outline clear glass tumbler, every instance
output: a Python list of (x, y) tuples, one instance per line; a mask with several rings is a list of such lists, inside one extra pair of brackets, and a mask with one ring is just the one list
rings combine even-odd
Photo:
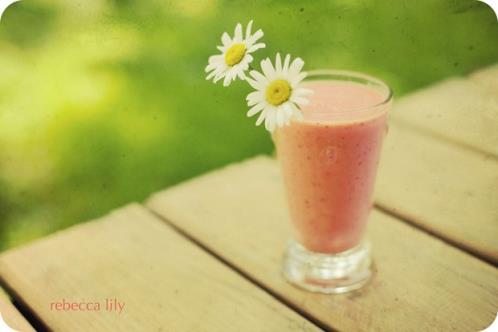
[(367, 282), (371, 275), (371, 259), (369, 243), (365, 239), (365, 232), (368, 216), (372, 206), (372, 198), (377, 168), (383, 139), (387, 131), (387, 113), (392, 101), (392, 90), (382, 81), (364, 74), (346, 71), (321, 70), (310, 72), (303, 85), (315, 92), (309, 97), (310, 103), (302, 109), (303, 119), (293, 119), (290, 125), (277, 129), (273, 136), (283, 177), (292, 224), (293, 236), (285, 255), (283, 271), (285, 278), (292, 283), (308, 290), (326, 293), (341, 293), (359, 288)]

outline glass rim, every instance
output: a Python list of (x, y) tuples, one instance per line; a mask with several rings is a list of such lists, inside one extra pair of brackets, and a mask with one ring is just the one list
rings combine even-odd
[(389, 104), (393, 98), (393, 92), (390, 86), (382, 80), (370, 75), (355, 71), (334, 69), (317, 69), (313, 70), (307, 71), (307, 75), (303, 81), (303, 83), (310, 81), (317, 81), (321, 79), (324, 80), (348, 82), (357, 83), (369, 87), (379, 87), (384, 90), (382, 93), (383, 98), (380, 102), (360, 108), (354, 108), (341, 112), (331, 112), (336, 114), (355, 113), (361, 113), (371, 111)]

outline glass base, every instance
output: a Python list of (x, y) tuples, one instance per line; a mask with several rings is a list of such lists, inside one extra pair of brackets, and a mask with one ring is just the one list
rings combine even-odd
[(311, 252), (295, 241), (291, 241), (288, 247), (284, 260), (283, 273), (285, 278), (291, 283), (309, 291), (330, 294), (343, 293), (358, 289), (366, 284), (372, 275), (371, 264), (370, 246), (368, 242), (364, 242), (352, 249), (336, 254), (327, 254)]

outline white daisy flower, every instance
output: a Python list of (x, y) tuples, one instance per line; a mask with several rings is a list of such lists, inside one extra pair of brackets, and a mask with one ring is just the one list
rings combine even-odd
[(264, 43), (256, 43), (264, 34), (261, 29), (252, 34), (251, 31), (253, 20), (248, 23), (246, 30), (245, 37), (243, 35), (242, 26), (239, 22), (235, 28), (233, 40), (226, 31), (221, 38), (223, 46), (216, 46), (222, 53), (209, 57), (209, 62), (205, 69), (208, 74), (206, 80), (212, 80), (216, 83), (220, 79), (224, 78), (223, 85), (227, 86), (238, 77), (243, 81), (245, 78), (245, 72), (249, 67), (249, 65), (253, 60), (251, 53), (266, 46)]
[(274, 67), (269, 58), (261, 61), (261, 67), (263, 74), (254, 70), (250, 72), (251, 78), (247, 77), (248, 83), (256, 90), (247, 96), (247, 103), (250, 108), (246, 116), (250, 117), (260, 113), (255, 125), (259, 126), (264, 120), (267, 131), (273, 132), (275, 128), (290, 124), (291, 117), (303, 118), (299, 107), (308, 104), (308, 99), (304, 98), (312, 93), (312, 90), (300, 87), (300, 82), (308, 75), (304, 72), (300, 72), (305, 62), (300, 58), (296, 58), (291, 62), (291, 56), (287, 54), (282, 64), (280, 54), (276, 54), (276, 61)]

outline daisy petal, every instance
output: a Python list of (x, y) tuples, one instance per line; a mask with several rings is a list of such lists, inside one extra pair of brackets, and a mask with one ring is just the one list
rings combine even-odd
[(251, 35), (252, 23), (253, 25), (253, 20), (250, 20), (246, 28), (246, 34), (245, 38), (247, 41), (250, 37)]
[(238, 75), (239, 79), (244, 80), (246, 79), (246, 74), (245, 76), (244, 70), (238, 70), (237, 73), (237, 77)]
[(206, 73), (216, 69), (218, 67), (217, 64), (212, 63), (210, 64), (209, 64), (205, 67), (205, 71)]
[(303, 120), (304, 116), (303, 118), (302, 112), (293, 104), (290, 104), (291, 110), (292, 108), (293, 115), (296, 119), (301, 120)]
[(282, 107), (278, 107), (276, 113), (276, 123), (278, 127), (282, 127), (283, 125), (285, 120), (284, 115), (284, 111)]
[(208, 80), (209, 80), (214, 77), (213, 82), (216, 83), (219, 79), (219, 78), (224, 76), (224, 72), (226, 71), (226, 66), (224, 65), (217, 65), (217, 66), (211, 73), (210, 72), (206, 78)]
[(249, 78), (251, 77), (246, 77), (246, 80), (251, 87), (257, 90), (259, 90), (259, 84), (256, 80)]
[(265, 119), (266, 115), (268, 112), (268, 108), (265, 108), (260, 114), (256, 122), (256, 126), (262, 125), (261, 124)]
[(296, 110), (295, 115), (294, 115), (298, 120), (302, 121), (304, 118), (304, 117), (301, 111), (300, 110)]
[(255, 50), (261, 49), (266, 47), (266, 44), (264, 43), (259, 43), (255, 44), (249, 47), (247, 52), (251, 53), (252, 52), (257, 51)]
[(247, 113), (247, 117), (251, 117), (255, 115), (261, 111), (265, 108), (265, 105), (262, 101), (251, 108)]
[(230, 85), (231, 81), (232, 72), (229, 71), (226, 75), (223, 82), (223, 86), (227, 87), (228, 86)]
[(305, 88), (296, 88), (293, 90), (293, 94), (300, 97), (308, 96), (313, 94), (314, 92), (313, 90)]
[(212, 78), (216, 76), (216, 72), (214, 71), (211, 72), (211, 73), (206, 76), (206, 80), (211, 80)]
[(292, 78), (299, 74), (299, 73), (304, 65), (304, 61), (300, 58), (296, 58), (291, 64), (289, 70), (289, 77)]
[(269, 81), (271, 81), (274, 79), (275, 75), (275, 71), (271, 62), (268, 58), (261, 61), (261, 67), (265, 76), (266, 76)]
[(244, 71), (248, 70), (249, 66), (249, 63), (252, 62), (252, 56), (248, 57), (248, 55), (246, 55), (239, 63), (233, 66), (233, 68), (237, 68), (237, 70), (241, 70)]
[(284, 61), (282, 70), (284, 73), (288, 71), (290, 63), (290, 54), (287, 54)]
[(218, 82), (221, 79), (225, 77), (225, 72), (221, 72), (217, 74), (216, 75), (213, 80), (214, 83)]
[(231, 76), (230, 77), (231, 81), (235, 81), (237, 77), (239, 72), (241, 72), (243, 75), (243, 71), (239, 68), (232, 68), (231, 72)]
[(307, 105), (309, 104), (309, 100), (303, 97), (291, 96), (290, 100), (295, 103), (299, 105)]
[(242, 26), (239, 22), (236, 26), (234, 33), (234, 38), (233, 40), (237, 42), (241, 42), (243, 40), (242, 27)]
[(276, 112), (274, 112), (272, 117), (269, 120), (269, 124), (268, 129), (270, 132), (270, 134), (271, 132), (272, 134), (276, 127)]
[(262, 91), (253, 91), (255, 92), (251, 92), (246, 98), (247, 102), (248, 102), (248, 106), (252, 106), (263, 101), (264, 101), (264, 96)]
[(264, 34), (262, 30), (260, 29), (257, 31), (248, 39), (245, 41), (247, 42), (249, 46), (251, 46), (255, 43), (262, 37), (264, 36)]
[(211, 79), (220, 73), (222, 71), (218, 68), (217, 68), (207, 75), (206, 80), (210, 80)]
[(257, 71), (256, 70), (252, 70), (250, 73), (250, 74), (257, 82), (261, 89), (264, 89), (264, 85), (268, 84), (269, 81), (268, 80), (264, 75)]
[(306, 72), (302, 72), (297, 75), (292, 77), (291, 80), (291, 85), (294, 89), (307, 75), (307, 73)]
[(265, 123), (265, 127), (268, 131), (273, 132), (274, 128), (275, 130), (276, 118), (276, 108), (274, 107), (272, 108), (271, 108), (266, 116)]
[(224, 46), (226, 46), (232, 42), (232, 41), (228, 33), (226, 32), (224, 32), (221, 39)]
[(248, 54), (246, 54), (244, 58), (244, 63), (247, 64), (251, 63), (253, 60), (254, 59), (252, 55)]
[(290, 103), (286, 102), (287, 103), (282, 104), (282, 108), (286, 118), (289, 119), (292, 117), (293, 113), (292, 107), (291, 107)]
[(285, 125), (289, 125), (293, 116), (293, 111), (291, 105), (291, 103), (287, 102), (282, 105), (284, 111), (285, 117)]
[(277, 53), (276, 57), (275, 68), (276, 75), (280, 75), (282, 72), (282, 63), (280, 53)]
[(219, 55), (214, 55), (209, 57), (208, 62), (209, 63), (214, 63), (221, 62), (223, 59), (223, 55), (217, 54)]

